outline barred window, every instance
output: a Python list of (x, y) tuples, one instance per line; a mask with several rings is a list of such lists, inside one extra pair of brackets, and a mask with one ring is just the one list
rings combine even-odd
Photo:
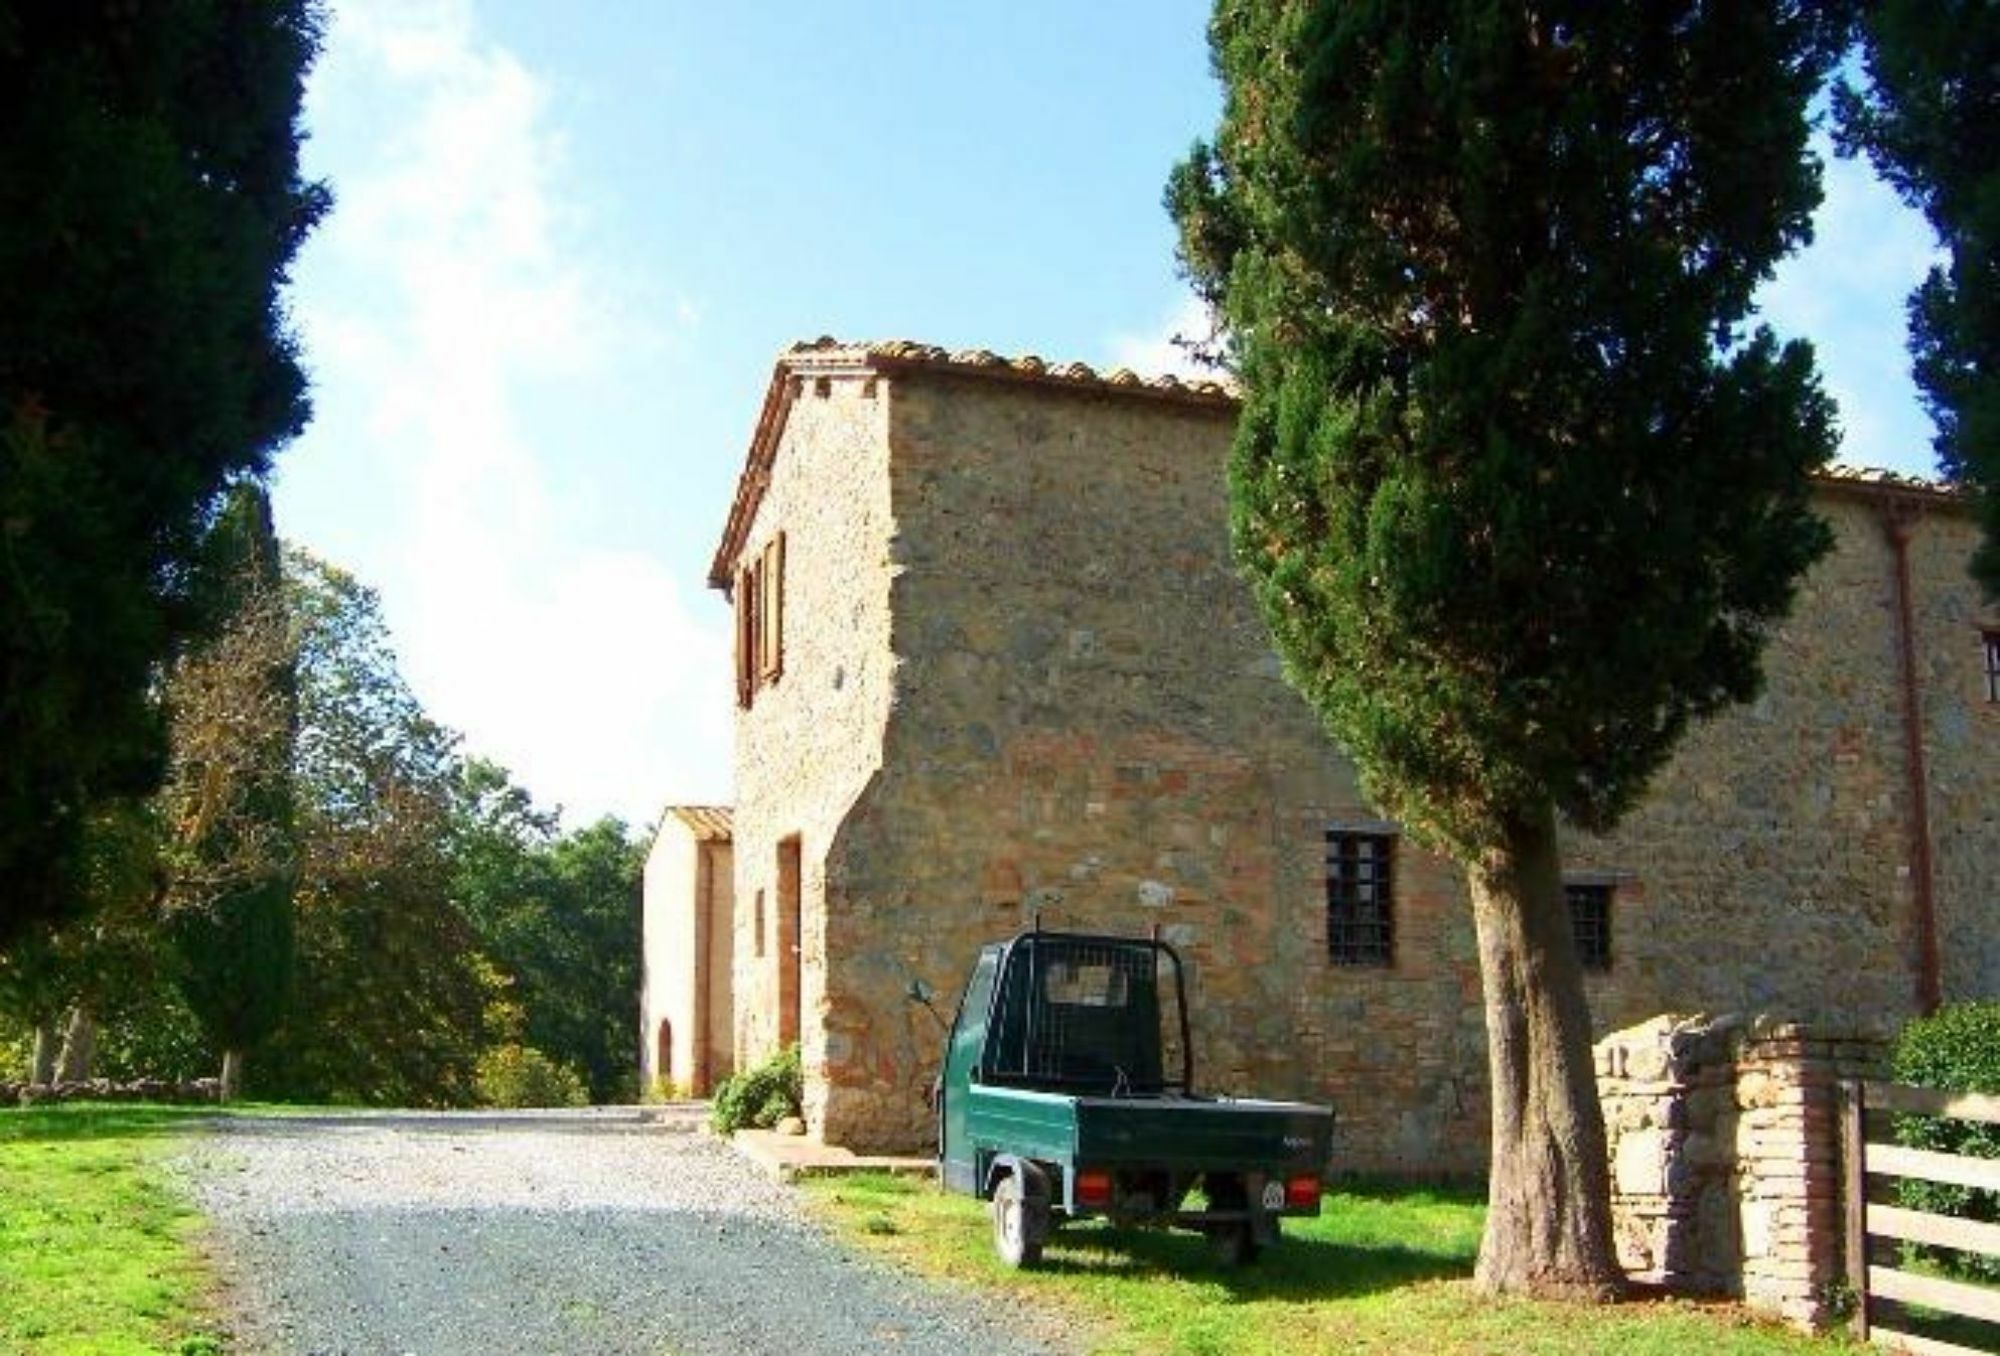
[(1613, 888), (1606, 882), (1566, 882), (1564, 887), (1576, 953), (1583, 969), (1597, 971), (1609, 970), (1611, 963), (1611, 908)]
[(1396, 836), (1391, 833), (1328, 827), (1325, 836), (1325, 856), (1328, 952), (1331, 963), (1344, 966), (1387, 967), (1393, 964), (1394, 946), (1393, 867)]

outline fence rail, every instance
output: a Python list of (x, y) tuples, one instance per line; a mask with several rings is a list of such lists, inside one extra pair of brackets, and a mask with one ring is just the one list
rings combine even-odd
[(1951, 1314), (2000, 1325), (2000, 1290), (1868, 1263), (1868, 1239), (1891, 1239), (2000, 1256), (2000, 1225), (1867, 1201), (1868, 1176), (1924, 1180), (2000, 1192), (2000, 1159), (1975, 1158), (1868, 1140), (1865, 1116), (1879, 1110), (2000, 1124), (2000, 1096), (1944, 1092), (1876, 1081), (1843, 1083), (1842, 1143), (1848, 1279), (1856, 1297), (1855, 1336), (1922, 1356), (1982, 1356), (1977, 1349), (1872, 1324), (1870, 1299), (1917, 1304)]

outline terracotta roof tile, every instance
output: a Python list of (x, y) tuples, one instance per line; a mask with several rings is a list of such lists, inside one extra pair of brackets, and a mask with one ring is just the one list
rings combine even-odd
[(711, 842), (730, 842), (733, 834), (733, 819), (731, 807), (687, 806), (667, 806), (662, 822), (669, 816), (677, 819), (687, 827), (698, 841)]

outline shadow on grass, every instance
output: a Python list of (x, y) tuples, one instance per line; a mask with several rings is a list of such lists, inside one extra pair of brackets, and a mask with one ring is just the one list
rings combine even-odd
[(217, 1116), (216, 1108), (208, 1106), (105, 1102), (73, 1102), (16, 1108), (0, 1108), (0, 1145), (36, 1142), (58, 1142), (137, 1137), (182, 1132)]
[(1231, 1267), (1214, 1259), (1205, 1240), (1192, 1234), (1092, 1225), (1063, 1227), (1052, 1239), (1040, 1267), (1054, 1274), (1115, 1277), (1141, 1282), (1154, 1278), (1197, 1280), (1222, 1285), (1235, 1300), (1266, 1300), (1303, 1303), (1372, 1294), (1426, 1281), (1470, 1277), (1471, 1259), (1399, 1245), (1338, 1243), (1316, 1238), (1287, 1236), (1248, 1265)]

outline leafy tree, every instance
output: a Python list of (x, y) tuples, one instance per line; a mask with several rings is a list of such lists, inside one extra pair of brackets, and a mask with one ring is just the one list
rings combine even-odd
[(1588, 831), (1608, 829), (1636, 802), (1689, 724), (1757, 691), (1762, 642), (1830, 536), (1808, 508), (1808, 477), (1833, 451), (1833, 416), (1805, 347), (1742, 331), (1756, 285), (1808, 232), (1819, 180), (1807, 147), (1806, 104), (1839, 46), (1837, 27), (1812, 6), (1664, 4), (1221, 0), (1210, 37), (1227, 104), (1214, 145), (1197, 144), (1167, 187), (1185, 269), (1222, 320), (1244, 402), (1229, 469), (1234, 547), (1287, 668), (1382, 808), (1466, 870), (1484, 985), (1492, 1103), (1491, 1200), (1477, 1277), (1485, 1290), (1599, 1297), (1617, 1290), (1603, 1127), (1593, 1079), (1588, 1012), (1561, 889), (1558, 815)]
[(24, 1026), (32, 1036), (33, 1058), (24, 1073), (30, 1082), (54, 1082), (65, 1063), (78, 1076), (89, 1076), (84, 1051), (70, 1050), (63, 1061), (66, 1030), (93, 1044), (98, 1023), (122, 1021), (144, 997), (163, 990), (173, 969), (173, 957), (163, 945), (157, 927), (160, 880), (157, 827), (151, 802), (126, 800), (94, 807), (86, 822), (79, 851), (77, 916), (55, 927), (36, 929), (0, 954), (0, 1012)]
[(637, 1038), (630, 1017), (639, 967), (639, 883), (644, 851), (621, 822), (609, 818), (568, 835), (494, 764), (476, 759), (465, 764), (459, 785), (456, 888), (486, 950), (511, 978), (523, 1016), (522, 1040), (561, 1064), (584, 1069), (593, 1101), (622, 1100), (636, 1094)]
[(1989, 598), (2000, 599), (2000, 9), (1987, 0), (1879, 0), (1861, 7), (1866, 91), (1844, 84), (1835, 92), (1843, 151), (1866, 150), (1878, 171), (1910, 205), (1922, 211), (1949, 256), (1908, 300), (1914, 375), (1935, 425), (1934, 448), (1945, 474), (1961, 479), (1978, 493), (1985, 531), (1973, 568)]
[(318, 36), (313, 0), (191, 0), (142, 5), (99, 0), (22, 0), (0, 13), (0, 401), (0, 749), (0, 947), (75, 903), (85, 828), (94, 803), (151, 792), (161, 776), (165, 730), (154, 697), (156, 671), (189, 621), (178, 605), (184, 565), (207, 508), (228, 476), (257, 473), (306, 420), (305, 384), (277, 295), (295, 250), (329, 203), (323, 188), (300, 181), (297, 164), (301, 83)]
[(167, 837), (166, 927), (180, 958), (179, 988), (210, 1041), (222, 1052), (221, 1097), (232, 1101), (240, 1092), (244, 1055), (276, 1027), (290, 992), (294, 948), (293, 893), (297, 872), (292, 762), (297, 723), (290, 627), (285, 612), (279, 551), (264, 490), (249, 482), (234, 486), (203, 547), (194, 592), (205, 608), (219, 615), (212, 637), (175, 663), (166, 686), (171, 725), (169, 774), (160, 796)]
[(426, 715), (398, 672), (375, 594), (338, 568), (296, 552), (288, 557), (288, 599), (298, 630), (297, 810), (302, 857), (297, 900), (297, 984), (294, 1003), (256, 1085), (270, 1093), (304, 1099), (423, 1106), (464, 1104), (472, 1100), (484, 1009), (492, 996), (468, 920), (452, 894), (451, 840), (456, 738)]
[(558, 908), (569, 945), (556, 953), (560, 963), (544, 983), (545, 1003), (529, 1007), (529, 1038), (553, 1055), (576, 1062), (585, 1070), (592, 1100), (601, 1102), (637, 1099), (638, 1035), (634, 1018), (639, 992), (642, 939), (641, 888), (645, 848), (622, 821), (608, 816), (557, 841), (548, 854)]

